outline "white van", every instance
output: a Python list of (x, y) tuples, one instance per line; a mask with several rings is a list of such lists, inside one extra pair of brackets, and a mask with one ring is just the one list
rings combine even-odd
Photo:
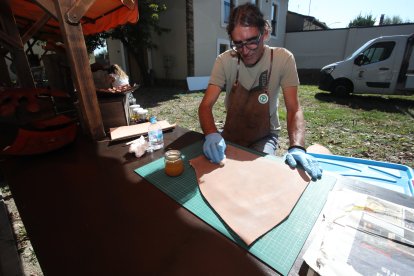
[(414, 62), (413, 53), (414, 34), (409, 35), (404, 35), (382, 36), (371, 40), (366, 43), (344, 60), (327, 65), (322, 68), (319, 83), (319, 89), (331, 92), (338, 95), (359, 94), (376, 94), (399, 95), (409, 95), (414, 94)]

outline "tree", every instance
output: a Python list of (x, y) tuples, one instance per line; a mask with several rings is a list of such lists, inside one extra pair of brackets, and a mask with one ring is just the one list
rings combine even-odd
[(375, 22), (375, 18), (370, 14), (363, 16), (360, 14), (348, 24), (348, 27), (361, 27), (374, 26)]
[(102, 47), (102, 48), (106, 45), (105, 40), (106, 39), (102, 37), (105, 35), (101, 34), (97, 34), (93, 35), (85, 36), (85, 43), (89, 54), (93, 52), (98, 48)]
[(410, 21), (409, 20), (404, 22), (402, 18), (400, 16), (396, 16), (388, 17), (388, 16), (383, 20), (382, 25), (388, 25), (397, 24), (410, 23)]
[(161, 27), (159, 23), (160, 14), (167, 9), (166, 5), (159, 0), (138, 0), (139, 18), (137, 24), (129, 24), (118, 27), (110, 31), (94, 35), (89, 36), (85, 38), (88, 50), (91, 52), (97, 48), (104, 45), (104, 40), (108, 38), (116, 39), (120, 40), (123, 44), (134, 57), (139, 65), (144, 84), (144, 85), (149, 83), (149, 74), (146, 59), (146, 50), (152, 48), (156, 48), (157, 46), (152, 39), (152, 34), (155, 33), (159, 35), (169, 31), (169, 29)]

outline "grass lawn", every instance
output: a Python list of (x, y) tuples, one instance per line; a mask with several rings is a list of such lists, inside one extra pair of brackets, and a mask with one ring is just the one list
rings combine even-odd
[[(300, 99), (304, 112), (307, 124), (306, 145), (317, 143), (327, 146), (334, 154), (402, 164), (414, 167), (414, 96), (353, 95), (346, 98), (340, 98), (333, 96), (329, 93), (320, 91), (317, 86), (303, 85), (300, 89)], [(197, 109), (203, 95), (203, 91), (191, 92), (174, 88), (143, 88), (136, 91), (135, 96), (138, 104), (148, 109), (150, 115), (155, 115), (160, 119), (166, 119), (171, 123), (175, 122), (180, 126), (196, 131), (201, 131), (198, 120)], [(280, 138), (280, 147), (278, 154), (282, 155), (287, 150), (286, 114), (283, 102), (283, 97), (281, 97), (280, 115), (282, 126)], [(217, 127), (222, 127), (225, 119), (224, 94), (223, 92), (214, 108), (214, 113)]]

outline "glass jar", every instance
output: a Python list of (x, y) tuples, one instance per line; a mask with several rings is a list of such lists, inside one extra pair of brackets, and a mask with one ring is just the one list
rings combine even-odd
[(134, 108), (132, 112), (132, 115), (131, 120), (132, 120), (134, 124), (138, 124), (139, 122), (139, 111), (143, 108)]
[(139, 118), (138, 119), (138, 114), (136, 113), (134, 113), (134, 109), (139, 108), (140, 108), (140, 105), (134, 104), (136, 105), (130, 105), (129, 107), (129, 111), (130, 123), (133, 124), (137, 123), (137, 122)]
[(165, 173), (170, 176), (177, 176), (181, 175), (184, 170), (184, 164), (181, 156), (181, 152), (178, 150), (170, 150), (165, 153)]

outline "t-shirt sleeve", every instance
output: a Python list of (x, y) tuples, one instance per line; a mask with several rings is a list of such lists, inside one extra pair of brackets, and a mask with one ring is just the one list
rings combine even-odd
[(209, 82), (209, 84), (212, 84), (218, 86), (223, 89), (225, 86), (225, 72), (223, 62), (223, 60), (221, 56), (219, 56), (217, 57), (212, 70)]
[(298, 86), (300, 82), (299, 81), (296, 64), (293, 54), (288, 51), (287, 50), (288, 53), (283, 71), (283, 72), (280, 84), (282, 88), (287, 87), (294, 86)]

